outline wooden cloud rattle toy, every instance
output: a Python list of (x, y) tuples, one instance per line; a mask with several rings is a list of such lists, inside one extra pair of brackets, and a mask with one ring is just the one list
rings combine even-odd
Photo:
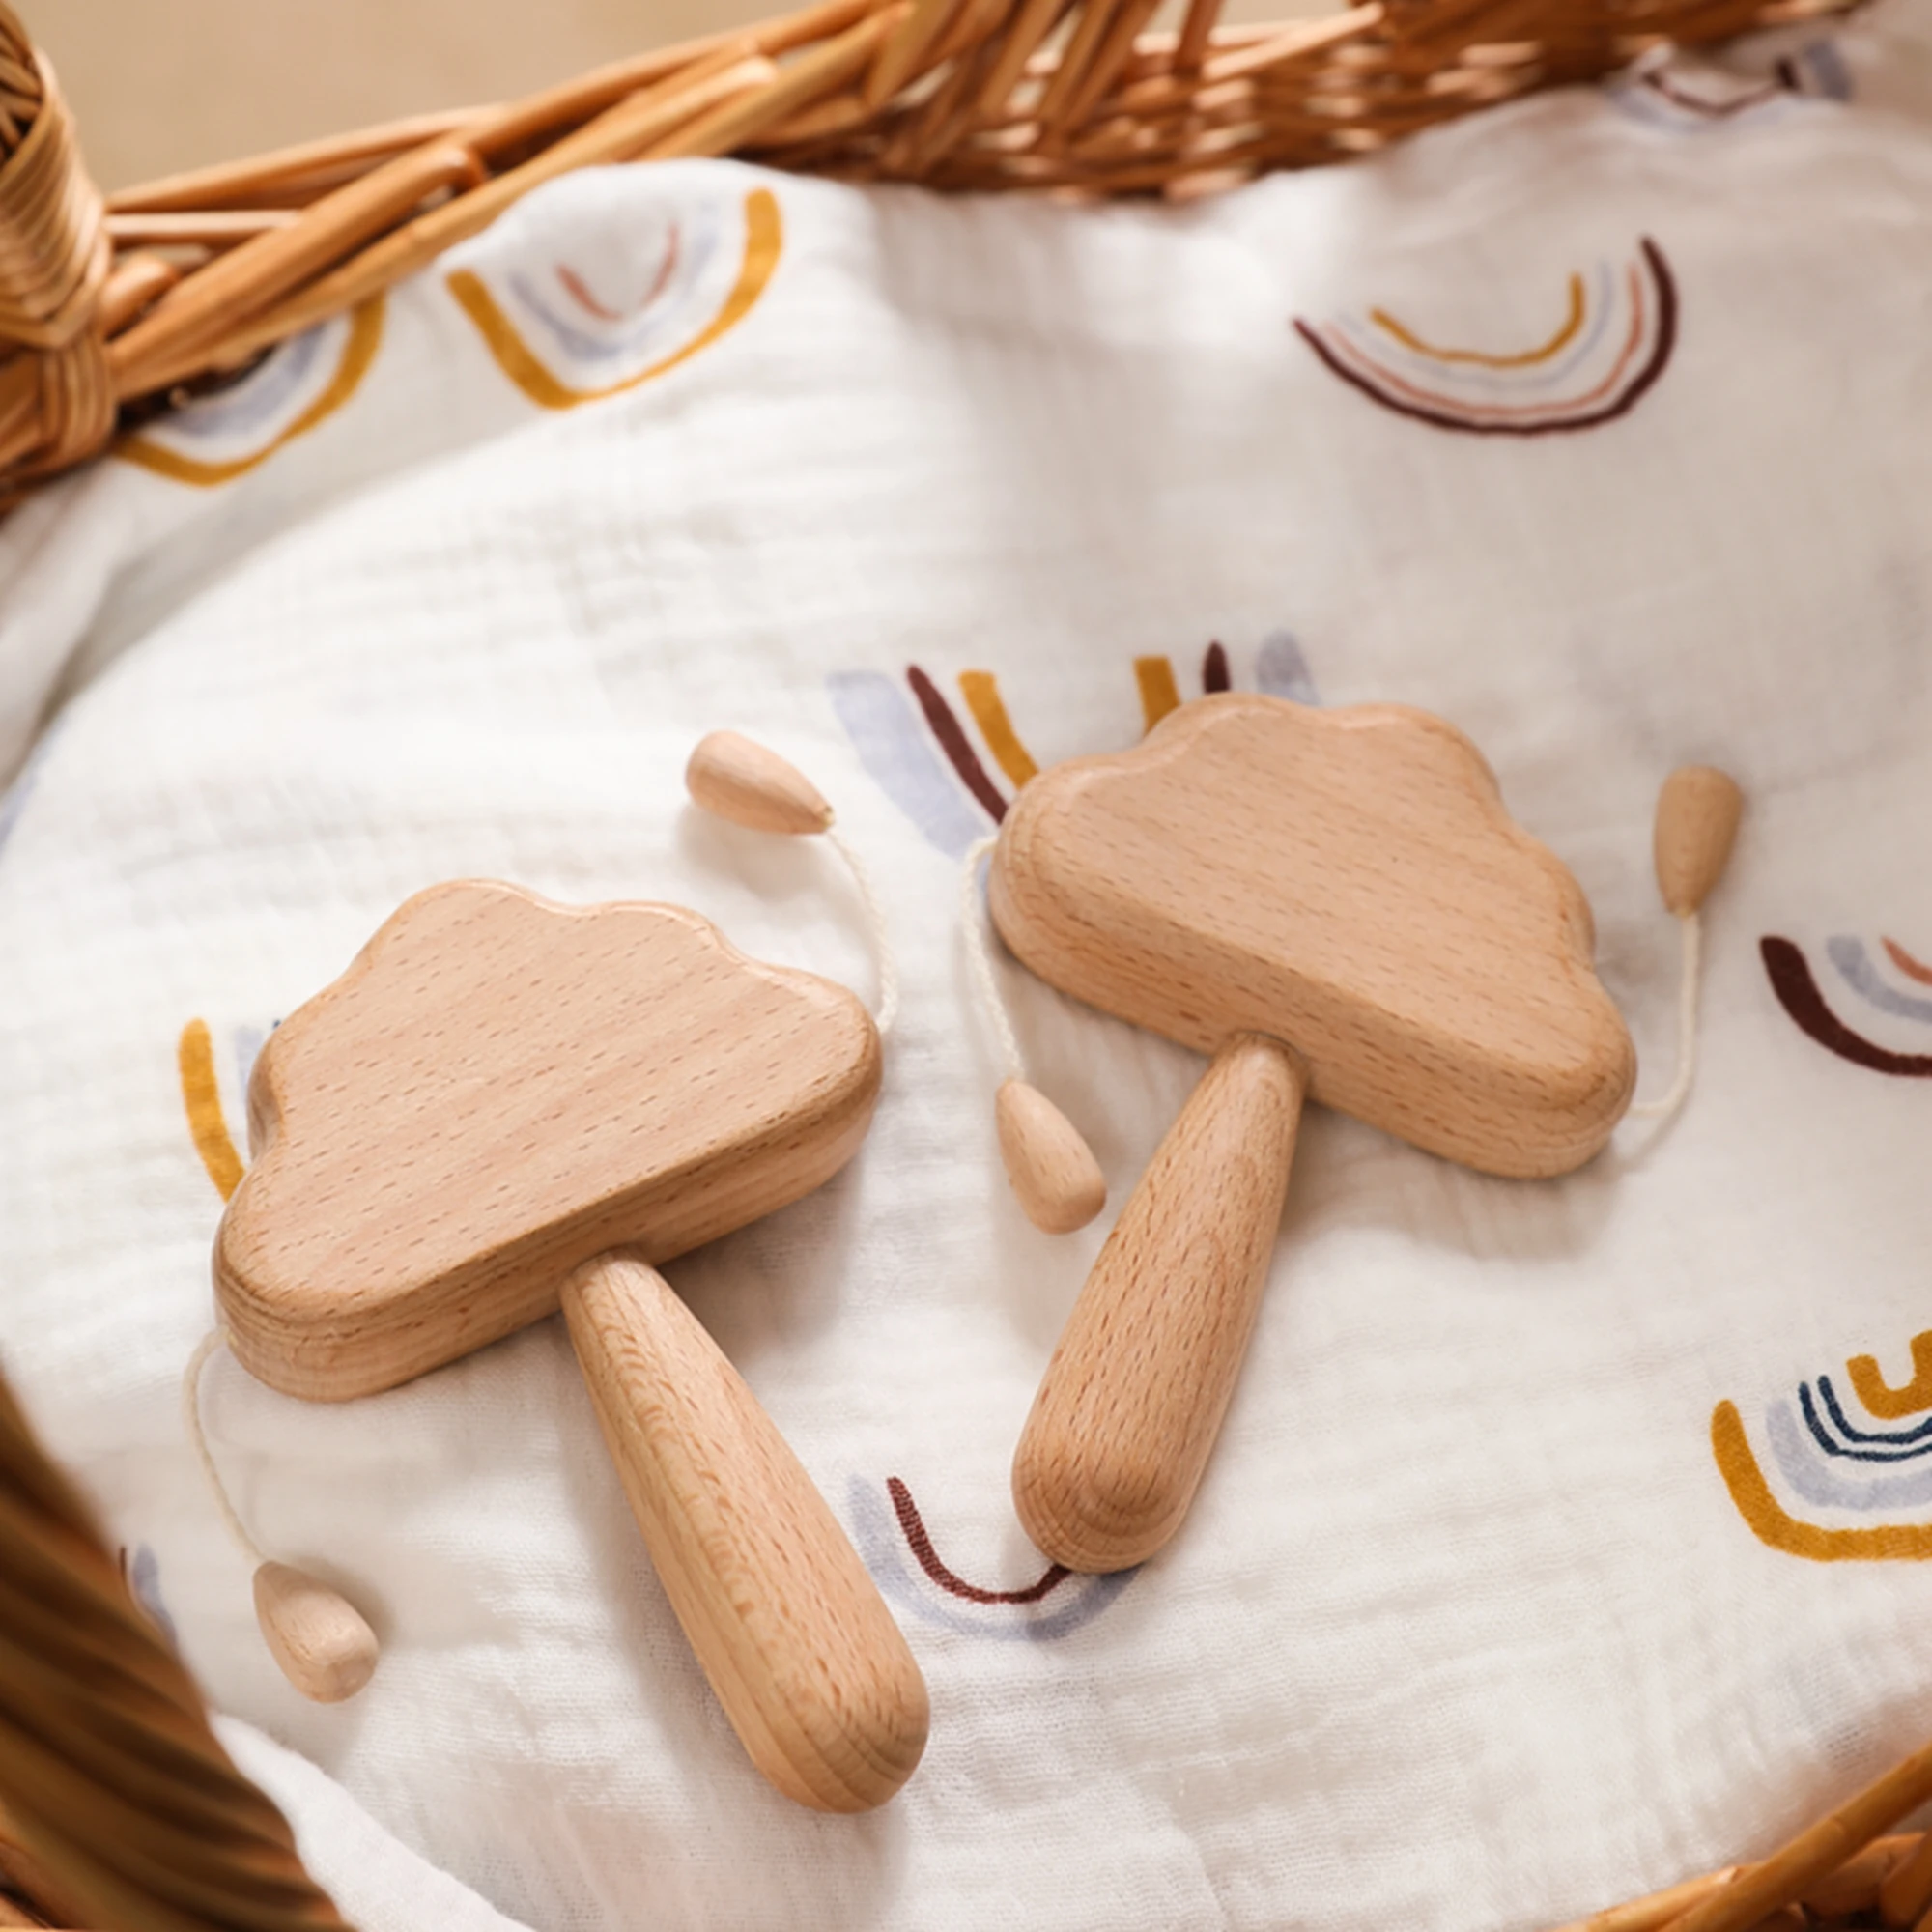
[[(826, 979), (748, 959), (696, 913), (659, 903), (561, 907), (508, 884), (463, 880), (420, 892), (389, 919), (338, 980), (295, 1011), (263, 1047), (248, 1089), (251, 1165), (220, 1222), (213, 1271), (227, 1340), (243, 1366), (272, 1388), (311, 1401), (341, 1401), (395, 1387), (562, 1308), (600, 1425), (669, 1601), (749, 1755), (781, 1792), (822, 1810), (862, 1810), (890, 1799), (915, 1769), (927, 1735), (928, 1695), (910, 1650), (838, 1522), (746, 1384), (657, 1271), (659, 1264), (797, 1200), (838, 1173), (864, 1140), (881, 1082), (881, 1037), (858, 998)], [(312, 1695), (350, 1695), (374, 1666), (374, 1641), (351, 1605), (286, 1566), (267, 1565), (256, 1585), (265, 1632), (289, 1676)], [(801, 774), (751, 742), (722, 734), (698, 747), (686, 777), (699, 806), (766, 831), (829, 832), (833, 813)]]
[[(1068, 1569), (1107, 1573), (1159, 1550), (1184, 1519), (1231, 1398), (1279, 1224), (1303, 1101), (1311, 1096), (1444, 1157), (1499, 1177), (1569, 1174), (1602, 1149), (1632, 1100), (1636, 1057), (1624, 1021), (1595, 975), (1590, 909), (1570, 871), (1508, 817), (1491, 770), (1466, 737), (1430, 714), (1391, 705), (1322, 711), (1266, 696), (1228, 693), (1175, 710), (1133, 751), (1064, 763), (1030, 781), (1005, 819), (993, 849), (987, 898), (996, 929), (1022, 962), (1060, 990), (1210, 1056), (1211, 1065), (1161, 1145), (1095, 1261), (1046, 1373), (1015, 1455), (1012, 1491), (1022, 1522), (1043, 1552)], [(1696, 767), (1672, 776), (1659, 812), (1657, 861), (1667, 905), (1686, 919), (1687, 1011), (1694, 995), (1696, 907), (1722, 868), (1738, 820), (1739, 793), (1723, 775)], [(1040, 1180), (1008, 1086), (1002, 1093), (1002, 1145), (1023, 1205), (1065, 1195)], [(1035, 1094), (1048, 1114), (1046, 1167), (1069, 1172), (1065, 1118)]]

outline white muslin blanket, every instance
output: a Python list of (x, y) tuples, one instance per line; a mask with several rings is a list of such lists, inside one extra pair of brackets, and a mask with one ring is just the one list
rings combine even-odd
[[(291, 1810), (316, 1871), (365, 1927), (1192, 1928), (1524, 1932), (1758, 1850), (1932, 1732), (1932, 35), (1923, 7), (1525, 101), (1387, 153), (1181, 210), (936, 199), (704, 162), (594, 172), (553, 184), (412, 283), (286, 348), (0, 526), (0, 1357), (52, 1448), (84, 1481), (249, 1770)], [(667, 1268), (794, 1444), (889, 1598), (932, 1690), (929, 1752), (894, 1804), (856, 1820), (800, 1810), (753, 1774), (689, 1652), (645, 1557), (556, 1320), (389, 1394), (332, 1407), (283, 1398), (218, 1356), (203, 1388), (212, 1448), (261, 1544), (347, 1590), (384, 1638), (374, 1682), (344, 1706), (306, 1705), (278, 1675), (179, 1420), (178, 1377), (211, 1321), (211, 1237), (245, 1150), (243, 1081), (267, 1031), (335, 976), (403, 897), (445, 877), (505, 877), (563, 901), (661, 898), (699, 909), (745, 951), (876, 991), (858, 901), (832, 855), (702, 819), (682, 799), (688, 751), (717, 726), (762, 738), (820, 783), (876, 876), (904, 987), (875, 1125), (852, 1166), (812, 1197)], [(1320, 1109), (1309, 1118), (1254, 1345), (1193, 1515), (1156, 1560), (1105, 1580), (1052, 1576), (1015, 1524), (1008, 1466), (1037, 1380), (1105, 1229), (1201, 1070), (1198, 1058), (998, 967), (1035, 1079), (1092, 1139), (1115, 1208), (1073, 1237), (1029, 1227), (1002, 1177), (991, 1118), (999, 1057), (970, 996), (959, 862), (1038, 766), (1130, 744), (1173, 704), (1219, 687), (1438, 711), (1484, 749), (1514, 814), (1577, 873), (1652, 1094), (1670, 1077), (1677, 940), (1649, 870), (1652, 804), (1673, 765), (1723, 764), (1750, 799), (1734, 867), (1710, 907), (1700, 1080), (1687, 1113), (1548, 1184), (1479, 1178)]]

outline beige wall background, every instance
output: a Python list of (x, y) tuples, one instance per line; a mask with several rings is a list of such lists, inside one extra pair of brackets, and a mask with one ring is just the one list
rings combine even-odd
[[(408, 114), (513, 97), (626, 54), (786, 10), (802, 0), (14, 0), (38, 43), (50, 55), (78, 123), (95, 178), (108, 188)], [(1249, 20), (1326, 11), (1333, 0), (1230, 0), (1224, 18)]]

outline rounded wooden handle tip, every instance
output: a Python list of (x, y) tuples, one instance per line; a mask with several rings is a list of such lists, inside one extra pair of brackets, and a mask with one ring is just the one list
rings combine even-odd
[(789, 762), (760, 744), (734, 731), (715, 731), (703, 738), (692, 753), (686, 771), (686, 787), (694, 803), (706, 811), (749, 829), (791, 836), (823, 833), (835, 822), (833, 810), (814, 785)]
[(1130, 1567), (1156, 1553), (1182, 1522), (1208, 1459), (1237, 1376), (1279, 1223), (1308, 1075), (1297, 1055), (1276, 1040), (1245, 1034), (1223, 1047), (1161, 1145), (1094, 1263), (1041, 1384), (1014, 1457), (1012, 1495), (1022, 1523), (1043, 1553), (1071, 1570), (1101, 1574)]

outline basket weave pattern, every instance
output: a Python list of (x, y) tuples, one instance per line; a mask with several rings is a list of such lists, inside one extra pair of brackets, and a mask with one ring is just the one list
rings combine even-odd
[[(1373, 0), (1324, 20), (1276, 27), (1219, 27), (1220, 0), (1190, 0), (1178, 33), (1149, 30), (1158, 0), (832, 0), (753, 28), (641, 56), (512, 104), (424, 117), (101, 197), (88, 177), (50, 67), (0, 0), (0, 503), (103, 450), (124, 419), (377, 294), (481, 229), (533, 186), (584, 164), (734, 154), (844, 179), (1088, 196), (1210, 193), (1271, 168), (1338, 160), (1482, 105), (1608, 71), (1665, 41), (1693, 45), (1839, 10), (1837, 0)], [(303, 1873), (283, 1820), (237, 1776), (207, 1727), (189, 1680), (131, 1603), (80, 1501), (44, 1460), (0, 1384), (0, 1926), (15, 1921), (10, 1891), (65, 1919), (150, 1932), (293, 1932), (341, 1923)], [(1754, 1925), (1913, 1924), (1932, 1904), (1932, 1835), (1873, 1840), (1932, 1793), (1930, 1751), (1760, 1865), (1717, 1873), (1600, 1915), (1573, 1932), (1738, 1932)]]
[[(304, 1873), (284, 1818), (236, 1770), (210, 1730), (193, 1682), (131, 1598), (84, 1504), (36, 1443), (4, 1381), (0, 1380), (0, 1924), (43, 1923), (141, 1932), (343, 1932), (343, 1920)], [(30, 1919), (9, 1904), (7, 1894), (32, 1902)]]
[(1595, 77), (1665, 42), (1695, 44), (1839, 10), (1847, 0), (1371, 0), (1326, 18), (1276, 27), (1219, 27), (1220, 0), (1189, 0), (1179, 32), (1148, 31), (1159, 0), (825, 0), (802, 12), (623, 62), (509, 105), (423, 117), (101, 198), (88, 178), (50, 68), (0, 0), (0, 504), (106, 446), (125, 409), (156, 407), (195, 377), (239, 366), (278, 341), (364, 300), (485, 226), (529, 188), (580, 165), (734, 154), (838, 178), (1091, 196), (1158, 192), (1179, 200), (1230, 186), (1268, 169), (1336, 160), (1530, 89)]

